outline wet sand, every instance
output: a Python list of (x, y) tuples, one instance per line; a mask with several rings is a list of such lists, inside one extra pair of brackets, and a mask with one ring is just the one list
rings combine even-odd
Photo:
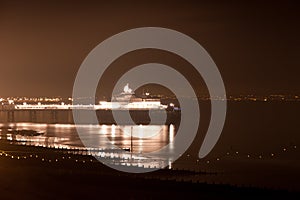
[[(1, 178), (0, 189), (0, 195), (1, 199), (91, 199), (99, 198), (124, 199), (169, 199), (198, 198), (229, 198), (234, 199), (260, 197), (276, 198), (280, 197), (284, 198), (291, 197), (298, 193), (283, 190), (265, 189), (260, 189), (253, 187), (230, 186), (219, 182), (202, 182), (184, 181), (186, 177), (200, 176), (204, 177), (215, 176), (201, 173), (197, 173), (178, 170), (162, 170), (155, 172), (144, 174), (129, 174), (116, 171), (105, 166), (90, 156), (70, 155), (65, 154), (64, 151), (33, 147), (10, 145), (8, 142), (0, 141), (0, 145), (2, 153), (0, 157), (0, 174)], [(16, 155), (23, 156), (19, 160)], [(177, 179), (172, 179), (172, 177), (177, 177)], [(10, 155), (14, 155), (13, 159)]]

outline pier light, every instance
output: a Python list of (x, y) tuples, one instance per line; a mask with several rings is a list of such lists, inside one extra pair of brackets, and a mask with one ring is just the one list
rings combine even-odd
[(116, 136), (116, 129), (115, 125), (112, 125), (111, 130), (111, 137), (115, 138), (114, 137)]
[(173, 124), (170, 124), (169, 131), (169, 140), (171, 144), (174, 140), (175, 134), (175, 128)]

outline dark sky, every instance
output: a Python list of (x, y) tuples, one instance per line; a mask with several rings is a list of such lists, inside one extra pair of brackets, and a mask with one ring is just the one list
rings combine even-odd
[[(283, 93), (300, 93), (300, 63), (299, 58), (300, 50), (299, 29), (300, 11), (297, 1), (269, 1), (245, 3), (234, 2), (226, 3), (206, 1), (200, 3), (181, 1), (83, 1), (0, 1), (0, 96), (70, 96), (72, 92), (73, 82), (80, 64), (90, 51), (103, 40), (119, 32), (138, 27), (155, 26), (174, 29), (190, 36), (199, 42), (209, 53), (216, 63), (223, 77), (228, 94), (251, 93), (260, 94)], [(120, 62), (119, 69), (126, 68), (130, 62)], [(144, 56), (131, 56), (130, 60), (135, 59), (141, 61)], [(117, 77), (117, 70), (111, 70), (113, 74), (108, 76)]]

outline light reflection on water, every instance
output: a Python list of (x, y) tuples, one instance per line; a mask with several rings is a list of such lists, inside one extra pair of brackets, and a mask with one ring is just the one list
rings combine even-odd
[[(71, 124), (50, 124), (28, 123), (8, 123), (4, 124), (0, 124), (0, 139), (13, 141), (19, 144), (34, 146), (40, 146), (50, 148), (79, 149), (84, 149), (95, 150), (93, 156), (112, 158), (111, 161), (119, 165), (128, 165), (126, 161), (129, 157), (137, 160), (129, 163), (137, 166), (142, 165), (146, 165), (154, 167), (165, 164), (159, 162), (171, 162), (169, 161), (159, 160), (159, 155), (155, 158), (151, 159), (146, 162), (146, 158), (142, 155), (145, 153), (156, 151), (173, 142), (173, 138), (175, 137), (175, 127), (172, 125), (153, 125), (149, 126), (145, 125), (128, 126), (106, 125), (80, 125), (80, 128), (83, 129), (86, 134), (79, 137), (77, 133), (75, 125)], [(23, 135), (10, 132), (13, 130), (32, 130), (42, 134), (35, 136)], [(114, 149), (106, 149), (108, 145), (105, 138), (117, 147), (124, 149), (130, 149), (132, 152), (117, 151)], [(170, 151), (172, 151), (173, 145), (170, 145)], [(90, 145), (86, 147), (82, 143)]]

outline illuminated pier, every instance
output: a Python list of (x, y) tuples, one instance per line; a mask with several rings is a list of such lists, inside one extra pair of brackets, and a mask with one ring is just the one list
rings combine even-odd
[(14, 105), (16, 104), (4, 105), (0, 106), (0, 110), (70, 110), (74, 109), (95, 110), (114, 110), (112, 109), (122, 110), (135, 109), (139, 110), (158, 109), (165, 109), (168, 107), (165, 105), (161, 105), (160, 102), (136, 102), (125, 104), (127, 105), (117, 102), (107, 102), (101, 101), (100, 104), (96, 105), (77, 105), (67, 104), (69, 105), (61, 104), (32, 104)]
[[(124, 88), (122, 93), (119, 94), (114, 97), (112, 102), (100, 101), (99, 104), (82, 105), (66, 104), (64, 102), (51, 104), (47, 103), (43, 104), (40, 101), (35, 104), (28, 104), (27, 102), (23, 102), (23, 104), (17, 103), (15, 104), (14, 100), (8, 100), (6, 104), (0, 105), (0, 110), (71, 110), (75, 109), (94, 110), (129, 110), (127, 109), (134, 110), (163, 110), (168, 108), (168, 105), (162, 105), (160, 99), (154, 98), (149, 98), (149, 93), (146, 93), (146, 98), (140, 98), (135, 96), (134, 92), (129, 88), (129, 84), (126, 84)], [(0, 99), (0, 102), (3, 102), (4, 99)], [(73, 102), (73, 98), (68, 99)]]

